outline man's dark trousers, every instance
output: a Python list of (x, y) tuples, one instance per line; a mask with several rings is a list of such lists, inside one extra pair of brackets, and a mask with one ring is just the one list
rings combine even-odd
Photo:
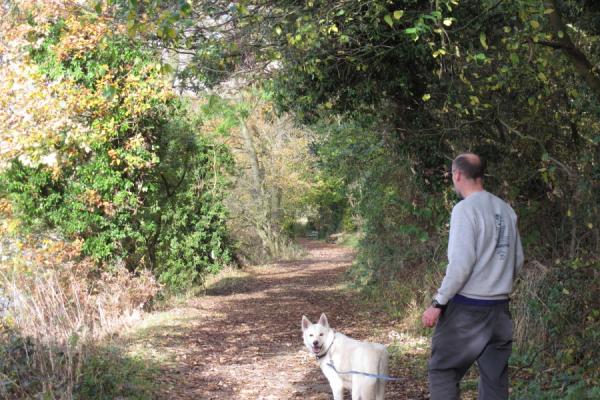
[(438, 321), (432, 341), (432, 353), (429, 365), (429, 386), (432, 400), (452, 400), (459, 399), (459, 382), (472, 364), (477, 361), (480, 375), (478, 389), (478, 400), (508, 400), (508, 360), (511, 354), (513, 330), (513, 325), (508, 302), (491, 305), (473, 305), (450, 301), (446, 309)]

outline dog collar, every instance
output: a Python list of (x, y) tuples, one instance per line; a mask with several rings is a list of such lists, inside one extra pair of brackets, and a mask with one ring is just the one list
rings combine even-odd
[(336, 331), (332, 332), (334, 333), (333, 338), (331, 342), (324, 353), (320, 354), (316, 354), (315, 356), (317, 361), (321, 360), (322, 358), (326, 356), (332, 345), (335, 340)]

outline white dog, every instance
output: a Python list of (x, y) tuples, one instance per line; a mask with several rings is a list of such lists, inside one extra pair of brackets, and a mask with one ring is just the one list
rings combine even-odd
[(302, 320), (303, 339), (306, 346), (312, 354), (316, 356), (317, 360), (331, 387), (334, 400), (343, 400), (343, 389), (351, 390), (353, 400), (384, 400), (385, 380), (361, 374), (346, 374), (342, 373), (352, 371), (377, 375), (388, 375), (388, 355), (385, 345), (358, 341), (350, 338), (330, 328), (326, 316), (322, 314), (318, 323), (313, 324), (303, 315)]

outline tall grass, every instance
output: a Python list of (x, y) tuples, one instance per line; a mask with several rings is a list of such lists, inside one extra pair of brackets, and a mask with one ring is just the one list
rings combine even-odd
[(138, 318), (143, 306), (154, 297), (160, 287), (148, 271), (135, 276), (120, 265), (109, 271), (101, 270), (88, 259), (81, 258), (77, 244), (54, 243), (41, 247), (38, 242), (35, 246), (25, 247), (20, 255), (3, 264), (0, 270), (0, 286), (10, 303), (2, 322), (2, 343), (3, 360), (0, 364), (0, 396), (14, 398), (34, 397), (71, 399), (80, 387), (87, 361), (97, 358), (98, 349), (105, 345), (107, 339), (125, 325)]
[[(523, 351), (533, 344), (537, 343), (539, 345), (546, 342), (547, 328), (543, 318), (550, 310), (545, 305), (545, 301), (541, 298), (549, 268), (537, 261), (532, 261), (525, 265), (516, 283), (511, 302), (511, 308), (514, 324), (514, 341), (518, 351)], [(539, 309), (540, 306), (546, 309)]]

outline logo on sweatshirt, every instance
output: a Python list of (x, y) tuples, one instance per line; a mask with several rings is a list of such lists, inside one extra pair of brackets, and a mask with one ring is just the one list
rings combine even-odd
[(495, 248), (495, 252), (501, 261), (504, 261), (506, 258), (510, 244), (510, 239), (506, 228), (506, 224), (501, 214), (495, 214), (495, 218), (497, 237), (497, 243)]

